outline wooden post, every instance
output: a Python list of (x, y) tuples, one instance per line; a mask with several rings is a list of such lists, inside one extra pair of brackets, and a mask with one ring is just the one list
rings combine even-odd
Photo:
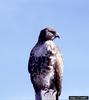
[(44, 91), (42, 90), (40, 93), (36, 94), (35, 95), (35, 100), (58, 100), (58, 98), (56, 96), (56, 92), (55, 92), (52, 90), (48, 91), (50, 92)]

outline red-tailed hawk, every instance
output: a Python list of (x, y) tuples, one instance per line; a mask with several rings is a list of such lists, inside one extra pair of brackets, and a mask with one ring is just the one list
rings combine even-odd
[(54, 29), (50, 28), (46, 28), (42, 30), (41, 30), (38, 40), (38, 41), (31, 51), (29, 60), (28, 65), (28, 70), (30, 74), (32, 84), (33, 84), (34, 89), (36, 93), (36, 94), (41, 92), (41, 90), (47, 90), (49, 91), (51, 89), (55, 91), (53, 92), (57, 91), (57, 99), (59, 95), (60, 97), (62, 85), (63, 69), (63, 60), (59, 49), (55, 44), (53, 41), (55, 38), (60, 38), (56, 31)]

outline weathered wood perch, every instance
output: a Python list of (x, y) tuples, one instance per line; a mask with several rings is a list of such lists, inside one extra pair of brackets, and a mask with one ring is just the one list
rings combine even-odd
[(58, 100), (58, 97), (56, 95), (57, 93), (52, 90), (48, 91), (50, 92), (44, 91), (39, 92), (41, 93), (35, 94), (35, 100)]

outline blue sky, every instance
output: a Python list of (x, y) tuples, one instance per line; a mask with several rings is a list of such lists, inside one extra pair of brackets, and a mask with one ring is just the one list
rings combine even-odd
[(89, 77), (88, 79), (89, 73), (89, 0), (0, 0), (0, 100), (33, 100), (34, 96), (34, 92), (29, 76), (27, 69), (28, 60), (31, 48), (34, 46), (37, 41), (40, 30), (48, 26), (53, 27), (60, 33), (61, 39), (59, 40), (55, 40), (55, 42), (61, 49), (64, 59), (64, 76), (62, 94), (60, 98), (68, 98), (69, 95), (88, 95), (89, 97)]

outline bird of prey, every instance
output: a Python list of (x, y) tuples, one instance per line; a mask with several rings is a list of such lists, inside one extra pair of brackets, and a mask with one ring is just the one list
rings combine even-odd
[(48, 27), (40, 31), (39, 37), (37, 42), (36, 44), (31, 51), (28, 64), (28, 71), (30, 74), (31, 81), (32, 83), (36, 94), (41, 92), (41, 90), (47, 90), (49, 91), (51, 89), (57, 92), (56, 97), (57, 95), (57, 99), (61, 94), (62, 83), (63, 75), (63, 59), (61, 55), (61, 53), (59, 49), (55, 44), (53, 41), (55, 38), (60, 38), (60, 37), (54, 29)]

